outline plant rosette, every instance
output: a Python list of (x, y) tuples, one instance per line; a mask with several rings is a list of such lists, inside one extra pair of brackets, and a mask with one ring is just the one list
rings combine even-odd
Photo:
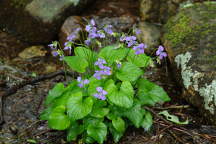
[[(116, 33), (112, 31), (112, 26), (110, 25), (105, 26), (102, 30), (97, 30), (96, 22), (92, 19), (85, 29), (88, 33), (88, 37), (84, 44), (76, 44), (73, 39), (75, 34), (81, 30), (77, 30), (68, 37), (68, 42), (66, 42), (64, 49), (58, 48), (60, 43), (54, 42), (48, 46), (51, 46), (53, 56), (60, 56), (60, 60), (67, 64), (70, 69), (78, 73), (80, 76), (65, 86), (63, 83), (57, 83), (49, 92), (45, 102), (46, 109), (41, 113), (40, 118), (48, 121), (48, 126), (53, 129), (58, 130), (67, 130), (67, 141), (73, 141), (80, 139), (86, 143), (103, 143), (110, 133), (113, 137), (114, 142), (118, 142), (123, 135), (128, 126), (134, 126), (137, 128), (144, 128), (145, 132), (151, 128), (153, 121), (152, 114), (143, 107), (146, 106), (153, 106), (157, 103), (161, 103), (171, 100), (164, 89), (148, 80), (143, 77), (144, 69), (148, 67), (153, 60), (151, 57), (146, 55), (144, 51), (147, 46), (143, 43), (139, 44), (137, 41), (135, 36), (131, 36), (121, 33)], [(161, 59), (167, 56), (162, 46), (160, 46), (156, 53), (158, 59)], [(69, 50), (71, 53), (72, 47), (74, 51), (74, 56), (64, 56), (64, 50)], [(112, 44), (106, 45), (108, 39), (112, 39)], [(93, 47), (97, 47), (95, 52)]]

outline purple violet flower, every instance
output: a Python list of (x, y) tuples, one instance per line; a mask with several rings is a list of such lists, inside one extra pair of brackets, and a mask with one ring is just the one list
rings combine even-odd
[(142, 43), (138, 45), (133, 47), (133, 50), (135, 50), (135, 54), (137, 55), (142, 54), (144, 53), (144, 49), (147, 48), (147, 47), (148, 46), (143, 43)]
[(85, 40), (85, 43), (88, 47), (91, 43), (91, 40), (90, 39), (86, 39), (88, 40)]
[(100, 58), (98, 58), (98, 59), (95, 63), (94, 65), (98, 66), (100, 69), (101, 70), (96, 70), (94, 75), (93, 75), (96, 79), (100, 80), (102, 77), (103, 76), (107, 75), (111, 75), (111, 68), (107, 66), (104, 66), (105, 63), (106, 65), (106, 61), (104, 59)]
[(104, 90), (103, 89), (102, 87), (98, 87), (96, 88), (97, 92), (98, 93), (93, 94), (94, 97), (101, 100), (106, 100), (106, 99), (105, 95), (109, 94)]
[(117, 63), (117, 68), (120, 69), (122, 65), (121, 63)]
[(90, 22), (91, 25), (94, 26), (97, 24), (95, 22), (94, 19), (91, 19)]
[(124, 42), (126, 37), (125, 36), (121, 36), (120, 39), (121, 42)]
[(137, 43), (136, 39), (138, 39), (134, 36), (121, 36), (120, 39), (121, 42), (126, 42), (127, 46), (130, 47), (136, 44)]
[(54, 57), (55, 57), (59, 55), (58, 51), (53, 51), (51, 52)]
[(106, 64), (106, 61), (104, 59), (100, 58), (98, 58), (98, 59), (95, 63), (95, 65)]
[(85, 29), (88, 33), (91, 29), (91, 25), (86, 25)]
[(56, 50), (56, 46), (53, 44), (49, 44), (48, 47), (50, 47), (51, 50)]
[(139, 29), (135, 29), (135, 31), (136, 35), (137, 35), (141, 34), (141, 30)]
[(89, 80), (88, 79), (82, 80), (81, 77), (77, 77), (78, 86), (81, 88), (85, 86), (83, 85), (85, 85), (89, 84)]
[(71, 54), (71, 48), (72, 50), (71, 43), (72, 42), (65, 42), (64, 45), (65, 46), (63, 50), (69, 50), (69, 54)]
[(159, 56), (159, 57), (161, 60), (166, 57), (167, 57), (167, 53), (165, 52), (164, 51), (164, 47), (160, 45), (158, 48), (157, 52), (156, 50), (156, 55)]
[(112, 25), (108, 25), (104, 27), (104, 31), (108, 34), (112, 35), (113, 34)]
[(126, 44), (128, 44), (128, 47), (130, 47), (136, 44), (138, 42), (134, 41), (130, 41)]
[(88, 37), (92, 39), (99, 37), (98, 36), (98, 34), (93, 32), (89, 33)]
[(76, 28), (67, 38), (68, 41), (72, 41), (76, 39), (77, 35), (79, 32), (80, 30), (81, 32), (81, 28)]
[(105, 38), (105, 35), (101, 30), (97, 32), (97, 36), (100, 38)]

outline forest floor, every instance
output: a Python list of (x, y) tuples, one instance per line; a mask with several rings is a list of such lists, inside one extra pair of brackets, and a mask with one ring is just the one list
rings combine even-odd
[[(49, 129), (46, 122), (39, 119), (40, 112), (43, 110), (43, 102), (50, 88), (51, 88), (58, 82), (66, 82), (65, 77), (62, 71), (62, 65), (54, 58), (49, 55), (41, 56), (25, 59), (19, 58), (18, 54), (12, 54), (15, 56), (11, 56), (11, 53), (5, 53), (5, 56), (1, 56), (0, 69), (0, 94), (2, 107), (0, 109), (0, 120), (2, 120), (0, 126), (0, 144), (25, 144), (36, 141), (39, 144), (62, 144), (66, 143), (65, 138), (66, 134), (63, 132), (56, 131)], [(209, 125), (201, 116), (197, 109), (181, 99), (181, 88), (176, 84), (168, 70), (169, 66), (168, 62), (164, 62), (163, 64), (149, 69), (145, 72), (145, 76), (165, 89), (171, 98), (171, 102), (166, 103), (162, 106), (158, 105), (154, 107), (146, 107), (154, 114), (154, 123), (152, 129), (148, 132), (146, 132), (142, 129), (137, 129), (133, 127), (129, 127), (125, 135), (119, 143), (122, 144), (168, 144), (166, 143), (175, 144), (212, 144), (216, 143), (216, 127)], [(17, 45), (12, 45), (18, 48), (26, 45), (21, 43), (17, 43), (15, 38), (3, 32), (0, 32), (0, 37), (1, 51), (3, 48), (9, 49), (11, 44), (15, 43)], [(169, 122), (163, 117), (157, 114), (163, 110), (167, 110), (172, 114), (178, 116), (182, 121), (189, 120), (189, 125), (180, 125)], [(113, 144), (112, 140), (108, 138), (107, 143)], [(48, 66), (51, 71), (45, 71)], [(72, 79), (68, 74), (67, 79)]]

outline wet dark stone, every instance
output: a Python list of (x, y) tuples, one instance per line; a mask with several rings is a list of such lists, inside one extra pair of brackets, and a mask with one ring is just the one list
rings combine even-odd
[(21, 1), (13, 0), (0, 0), (0, 7), (1, 10), (0, 15), (0, 28), (12, 33), (22, 40), (27, 41), (30, 43), (38, 44), (50, 42), (52, 40), (56, 37), (61, 26), (61, 25), (68, 16), (81, 13), (87, 5), (94, 1), (92, 0), (73, 0), (75, 1), (67, 0), (51, 0), (53, 1), (47, 0), (19, 0)]

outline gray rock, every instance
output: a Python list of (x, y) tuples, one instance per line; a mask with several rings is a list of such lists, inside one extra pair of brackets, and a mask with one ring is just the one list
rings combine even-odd
[(126, 15), (122, 15), (124, 16), (116, 17), (107, 17), (101, 18), (97, 16), (94, 16), (93, 19), (95, 19), (96, 23), (99, 28), (101, 28), (106, 25), (111, 25), (113, 26), (113, 30), (116, 32), (123, 32), (127, 31), (133, 27), (133, 25), (137, 22), (137, 18), (136, 16)]
[(140, 31), (142, 32), (138, 35), (137, 36), (140, 42), (142, 42), (146, 44), (147, 44), (148, 48), (146, 49), (150, 52), (151, 50), (151, 52), (155, 50), (155, 48), (157, 48), (160, 43), (160, 39), (161, 35), (160, 27), (157, 25), (150, 23), (144, 22), (140, 22), (138, 25), (138, 29), (142, 30)]
[(9, 32), (15, 34), (22, 40), (38, 44), (50, 42), (57, 35), (62, 24), (67, 17), (71, 15), (75, 15), (79, 13), (93, 0), (19, 0), (21, 1), (13, 0), (1, 0), (0, 5), (1, 12), (0, 15), (0, 28), (3, 28)]
[(179, 5), (184, 1), (187, 1), (185, 0), (140, 0), (140, 15), (142, 20), (150, 22), (160, 22), (165, 23), (168, 19), (170, 17), (176, 14), (178, 10)]
[[(78, 16), (71, 16), (67, 18), (63, 24), (60, 30), (59, 36), (59, 40), (61, 45), (64, 46), (64, 44), (67, 40), (67, 37), (72, 33), (78, 28), (82, 29), (82, 25), (81, 27), (82, 21), (82, 17)], [(80, 38), (80, 36), (78, 32), (75, 39), (75, 40), (79, 40)]]
[(164, 28), (165, 32), (163, 39), (164, 44), (168, 53), (169, 58), (173, 67), (175, 76), (178, 82), (184, 87), (184, 91), (183, 96), (186, 100), (198, 108), (207, 119), (209, 121), (216, 124), (216, 46), (215, 48), (216, 42), (216, 3), (205, 3), (203, 4), (194, 4), (191, 6), (183, 9), (174, 17), (170, 19)]

